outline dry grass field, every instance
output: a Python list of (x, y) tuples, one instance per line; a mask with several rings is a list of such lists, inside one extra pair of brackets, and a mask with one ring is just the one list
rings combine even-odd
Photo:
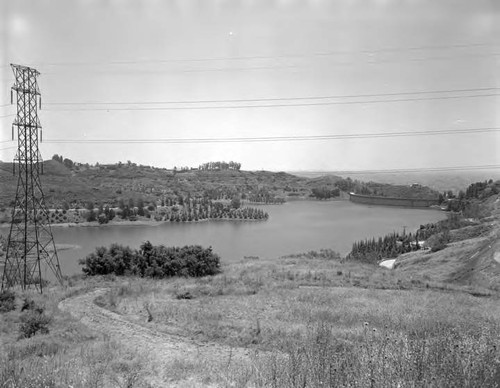
[[(29, 294), (36, 304), (45, 306), (45, 314), (50, 317), (48, 334), (19, 339), (22, 295), (18, 295), (17, 310), (0, 314), (1, 350), (0, 387), (161, 387), (165, 386), (280, 387), (321, 387), (325, 386), (382, 387), (446, 386), (493, 387), (500, 380), (500, 353), (497, 345), (500, 341), (500, 305), (496, 291), (483, 289), (482, 297), (471, 295), (471, 287), (408, 278), (408, 273), (355, 263), (343, 262), (332, 252), (324, 251), (271, 260), (252, 258), (225, 266), (222, 274), (206, 278), (157, 280), (108, 276), (103, 278), (72, 279), (64, 288), (54, 287), (43, 295)], [(88, 316), (90, 327), (57, 307), (60, 301), (89, 293), (98, 288), (104, 291), (94, 300), (99, 307), (117, 314), (107, 322), (104, 317), (99, 323), (101, 330), (92, 330), (92, 317)], [(131, 342), (125, 329), (112, 331), (112, 327), (124, 322), (137, 332), (143, 329), (156, 335), (145, 342), (163, 341), (175, 345), (166, 357), (157, 355), (147, 343)], [(187, 357), (193, 344), (204, 350)], [(245, 357), (237, 357), (244, 350)]]

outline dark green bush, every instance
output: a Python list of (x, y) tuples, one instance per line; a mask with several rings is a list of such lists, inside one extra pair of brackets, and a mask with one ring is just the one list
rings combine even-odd
[(430, 248), (432, 252), (436, 252), (445, 248), (446, 248), (447, 244), (450, 240), (449, 232), (445, 231), (434, 235), (430, 237), (429, 238), (426, 243)]
[(11, 311), (15, 309), (15, 293), (9, 290), (5, 290), (1, 292), (0, 293), (0, 313), (5, 312)]
[(96, 252), (89, 255), (80, 261), (84, 273), (91, 276), (98, 275), (114, 274), (120, 276), (129, 274), (147, 277), (160, 278), (178, 276), (198, 277), (216, 274), (220, 272), (220, 257), (212, 252), (212, 248), (204, 248), (198, 245), (179, 247), (166, 247), (162, 245), (154, 246), (148, 241), (142, 244), (139, 251), (113, 243), (109, 249), (105, 247), (96, 248)]
[(23, 303), (21, 307), (21, 312), (25, 311), (26, 310), (35, 310), (36, 306), (34, 301), (27, 297), (26, 296), (23, 300)]
[(33, 304), (30, 303), (28, 308), (21, 316), (21, 323), (19, 327), (19, 338), (29, 338), (33, 336), (38, 333), (43, 334), (48, 334), (49, 330), (48, 326), (51, 321), (51, 317), (47, 316), (44, 311), (44, 308), (33, 303)]

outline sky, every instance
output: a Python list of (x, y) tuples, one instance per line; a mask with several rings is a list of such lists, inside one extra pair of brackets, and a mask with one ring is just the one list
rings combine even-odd
[(132, 162), (160, 167), (193, 166), (210, 161), (239, 161), (243, 169), (336, 171), (414, 169), (469, 166), (500, 165), (500, 2), (493, 0), (199, 0), (1, 0), (0, 11), (0, 160), (11, 161), (17, 144), (11, 141), (11, 125), (16, 107), (10, 105), (10, 88), (15, 81), (9, 63), (33, 66), (42, 73), (38, 78), (43, 105), (39, 115), (43, 130), (42, 156), (46, 159), (57, 153), (76, 161), (94, 163)]

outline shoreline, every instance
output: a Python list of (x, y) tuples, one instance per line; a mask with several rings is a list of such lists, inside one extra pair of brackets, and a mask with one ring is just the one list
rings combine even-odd
[(68, 223), (49, 224), (51, 227), (58, 228), (88, 227), (104, 227), (127, 226), (158, 226), (162, 224), (169, 223), (175, 224), (198, 223), (214, 221), (218, 222), (223, 221), (250, 222), (266, 221), (266, 219), (246, 219), (224, 218), (215, 218), (211, 219), (206, 219), (195, 221), (171, 221), (167, 220), (163, 221), (154, 221), (140, 220), (134, 221), (126, 220), (113, 222), (113, 221), (104, 224), (100, 224), (97, 222)]

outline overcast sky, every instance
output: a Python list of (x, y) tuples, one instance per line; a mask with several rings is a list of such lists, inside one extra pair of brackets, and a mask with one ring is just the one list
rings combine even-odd
[[(0, 160), (12, 160), (16, 143), (9, 142), (15, 106), (8, 106), (13, 78), (9, 62), (34, 66), (42, 73), (39, 79), (43, 107), (40, 116), (45, 138), (40, 150), (46, 160), (56, 152), (77, 161), (106, 163), (130, 160), (137, 163), (165, 167), (197, 165), (210, 160), (240, 161), (245, 169), (290, 170), (346, 170), (391, 169), (491, 165), (500, 165), (500, 131), (473, 133), (475, 129), (500, 127), (500, 1), (475, 0), (307, 0), (298, 1), (276, 0), (114, 0), (1, 0), (0, 101), (0, 117)], [(170, 143), (116, 144), (88, 144), (80, 140), (118, 140), (256, 138), (287, 137), (289, 141), (174, 144)], [(451, 134), (310, 140), (310, 136), (324, 136), (466, 130)], [(70, 140), (74, 143), (49, 143), (53, 140)]]

